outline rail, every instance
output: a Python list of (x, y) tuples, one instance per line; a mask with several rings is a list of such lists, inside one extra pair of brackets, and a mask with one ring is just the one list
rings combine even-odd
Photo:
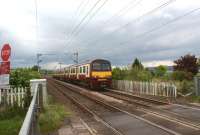
[(45, 106), (47, 102), (46, 87), (46, 79), (35, 79), (30, 81), (32, 95), (33, 97), (31, 103), (29, 107), (24, 121), (19, 133), (19, 135), (37, 135), (38, 133), (36, 126), (37, 122), (37, 116), (39, 112), (39, 108), (43, 106), (44, 104)]

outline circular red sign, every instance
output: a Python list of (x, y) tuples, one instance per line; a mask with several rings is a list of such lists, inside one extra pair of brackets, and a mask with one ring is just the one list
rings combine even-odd
[(11, 48), (9, 44), (5, 44), (2, 49), (1, 52), (1, 57), (3, 61), (8, 61), (11, 54)]

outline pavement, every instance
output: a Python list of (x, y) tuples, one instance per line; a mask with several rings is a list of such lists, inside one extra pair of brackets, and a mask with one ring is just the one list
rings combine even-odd
[(74, 117), (70, 118), (70, 124), (68, 124), (62, 127), (58, 130), (58, 135), (92, 135), (93, 133), (93, 132), (81, 118), (77, 117)]

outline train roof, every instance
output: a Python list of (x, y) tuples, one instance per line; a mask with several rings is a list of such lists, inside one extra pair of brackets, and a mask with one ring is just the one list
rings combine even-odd
[(71, 68), (69, 67), (79, 66), (87, 64), (89, 64), (95, 61), (100, 60), (108, 61), (109, 63), (109, 60), (103, 59), (91, 59), (93, 60), (88, 60), (84, 62), (77, 64), (70, 65), (64, 68)]

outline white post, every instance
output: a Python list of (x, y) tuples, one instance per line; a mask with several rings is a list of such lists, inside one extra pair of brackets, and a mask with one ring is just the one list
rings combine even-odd
[(0, 105), (2, 101), (1, 102), (2, 98), (1, 100), (2, 95), (1, 97), (2, 93), (1, 95), (2, 90), (0, 88)]
[(14, 92), (13, 94), (13, 89), (12, 88), (10, 89), (11, 93), (11, 105), (13, 105), (14, 101), (13, 103)]

